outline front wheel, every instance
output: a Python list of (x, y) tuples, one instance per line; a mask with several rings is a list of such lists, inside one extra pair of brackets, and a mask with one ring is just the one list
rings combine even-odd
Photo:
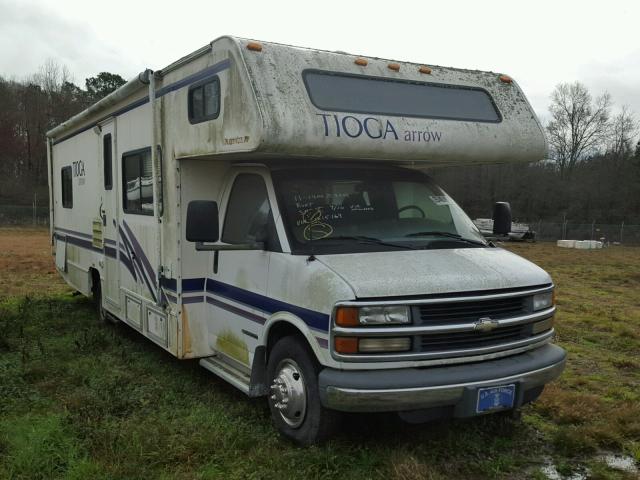
[(318, 389), (318, 377), (319, 367), (312, 354), (302, 339), (294, 336), (289, 336), (281, 339), (277, 342), (270, 353), (267, 368), (267, 372), (270, 383), (270, 389), (268, 401), (273, 422), (278, 431), (285, 437), (301, 445), (309, 445), (321, 442), (329, 437), (337, 424), (338, 412), (326, 409), (321, 404)]

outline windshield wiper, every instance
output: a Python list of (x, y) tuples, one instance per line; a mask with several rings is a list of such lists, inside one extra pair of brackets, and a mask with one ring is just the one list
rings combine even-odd
[(485, 243), (478, 240), (469, 239), (455, 233), (440, 231), (424, 231), (420, 232), (416, 232), (405, 235), (405, 237), (435, 236), (450, 238), (460, 241), (466, 242), (474, 245), (483, 246), (487, 246)]
[(367, 244), (373, 244), (392, 247), (397, 248), (410, 249), (414, 250), (418, 248), (410, 245), (387, 242), (377, 238), (373, 237), (357, 235), (350, 236), (348, 235), (341, 235), (337, 236), (326, 237), (318, 239), (314, 239), (313, 242), (316, 242), (330, 240), (354, 240), (360, 243)]

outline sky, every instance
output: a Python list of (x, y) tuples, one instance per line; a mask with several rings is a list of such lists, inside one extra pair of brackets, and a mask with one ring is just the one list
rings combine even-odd
[(157, 70), (222, 35), (235, 35), (248, 38), (418, 63), (485, 70), (508, 74), (518, 82), (543, 121), (548, 115), (549, 95), (558, 83), (579, 81), (587, 85), (595, 96), (608, 91), (618, 107), (627, 103), (640, 118), (640, 0), (594, 0), (466, 1), (447, 0), (395, 1), (323, 0), (319, 2), (263, 0), (227, 0), (152, 2), (137, 0), (98, 2), (83, 0), (0, 0), (0, 76), (20, 80), (36, 72), (45, 61), (52, 59), (67, 67), (77, 85), (84, 86), (84, 79), (103, 71), (118, 73), (127, 80), (146, 68)]

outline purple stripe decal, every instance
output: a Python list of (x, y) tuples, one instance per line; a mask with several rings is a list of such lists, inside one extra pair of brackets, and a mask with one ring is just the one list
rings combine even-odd
[(174, 296), (168, 293), (164, 293), (163, 291), (163, 293), (170, 302), (176, 304), (177, 302), (177, 298)]
[(141, 259), (143, 263), (150, 280), (152, 280), (155, 285), (155, 273), (142, 247), (129, 227), (125, 221), (123, 221), (123, 225), (128, 234), (130, 240), (132, 244), (137, 256)]
[[(60, 233), (72, 235), (82, 238), (86, 239), (93, 240), (92, 235), (80, 232), (59, 227), (55, 227), (54, 231)], [(117, 241), (113, 240), (104, 238), (104, 243), (107, 245), (115, 245)]]
[(131, 259), (131, 263), (134, 269), (143, 280), (147, 283), (147, 279), (145, 277), (142, 273), (142, 266), (139, 261), (138, 258), (133, 250), (133, 248), (129, 242), (129, 240), (120, 226), (120, 238), (122, 238), (122, 243), (124, 247), (127, 252), (127, 256)]
[(83, 238), (92, 240), (92, 235), (83, 233), (81, 232), (71, 230), (59, 227), (55, 227), (56, 231), (60, 232), (77, 236)]
[(323, 338), (317, 337), (315, 337), (315, 338), (320, 346), (320, 347), (324, 348), (328, 348), (328, 340)]
[(235, 306), (226, 303), (210, 297), (206, 297), (206, 302), (243, 317), (249, 320), (257, 323), (261, 325), (265, 323), (266, 319), (263, 317), (239, 308)]
[(182, 303), (185, 304), (203, 303), (204, 301), (204, 297), (202, 296), (196, 296), (192, 297), (183, 297)]
[(129, 235), (128, 238), (120, 228), (120, 230), (123, 237), (129, 242), (135, 252), (134, 261), (136, 261), (141, 274), (141, 276), (154, 300), (156, 300), (156, 277), (146, 256), (143, 249), (126, 223), (123, 220), (123, 224)]
[(126, 250), (126, 247), (123, 241), (120, 245), (120, 261), (126, 266), (134, 280), (137, 281), (137, 274), (133, 264)]

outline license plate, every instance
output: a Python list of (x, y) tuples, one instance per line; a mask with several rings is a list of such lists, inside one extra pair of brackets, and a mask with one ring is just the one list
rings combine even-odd
[(512, 408), (514, 404), (516, 388), (514, 384), (509, 385), (499, 386), (492, 387), (480, 388), (477, 395), (477, 405), (476, 412), (479, 413)]

